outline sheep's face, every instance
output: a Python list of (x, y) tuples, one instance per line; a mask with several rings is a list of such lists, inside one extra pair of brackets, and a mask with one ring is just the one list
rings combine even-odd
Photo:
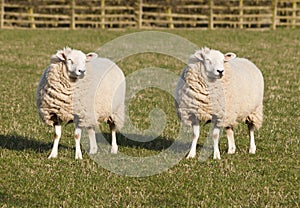
[(65, 62), (67, 70), (69, 77), (74, 78), (72, 79), (83, 78), (86, 72), (86, 62), (90, 61), (92, 58), (97, 57), (97, 54), (93, 53), (85, 54), (82, 52), (78, 50), (71, 49), (67, 47), (62, 50), (58, 51), (56, 55), (59, 59)]
[(83, 78), (85, 74), (86, 70), (86, 66), (85, 65), (86, 61), (86, 56), (83, 52), (75, 50), (72, 50), (68, 57), (67, 56), (66, 64), (68, 72), (70, 77), (79, 78)]
[(195, 52), (195, 57), (199, 59), (202, 63), (204, 66), (206, 74), (209, 78), (214, 79), (218, 79), (223, 77), (224, 73), (224, 63), (225, 59), (224, 54), (219, 51), (215, 50), (211, 50), (207, 48), (204, 48), (200, 50)]

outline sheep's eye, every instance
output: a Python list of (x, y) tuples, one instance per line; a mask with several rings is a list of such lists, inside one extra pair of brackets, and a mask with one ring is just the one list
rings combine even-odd
[(206, 62), (211, 64), (213, 62), (209, 59), (206, 59)]

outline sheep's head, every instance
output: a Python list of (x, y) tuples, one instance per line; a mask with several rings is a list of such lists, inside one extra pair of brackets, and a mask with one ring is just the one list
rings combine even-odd
[(69, 48), (70, 47), (65, 47), (64, 49), (57, 51), (56, 56), (59, 59), (65, 63), (68, 73), (69, 77), (74, 78), (72, 79), (82, 78), (84, 77), (86, 70), (86, 62), (90, 61), (92, 59), (97, 57), (98, 55), (95, 53), (88, 53), (87, 55), (85, 54), (81, 51)]
[(237, 56), (233, 53), (228, 53), (225, 55), (219, 51), (210, 49), (206, 47), (200, 50), (196, 51), (194, 55), (203, 64), (205, 68), (205, 71), (208, 77), (212, 79), (218, 79), (223, 77), (224, 73), (224, 62), (228, 61), (236, 57)]

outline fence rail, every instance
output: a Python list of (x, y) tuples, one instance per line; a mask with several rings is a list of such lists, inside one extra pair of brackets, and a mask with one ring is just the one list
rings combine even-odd
[(108, 0), (0, 0), (1, 5), (0, 24), (0, 28), (69, 28), (73, 29), (80, 28), (99, 28), (103, 29), (108, 28), (211, 28), (269, 28), (274, 29), (281, 27), (295, 28), (300, 26), (300, 0), (213, 0)]

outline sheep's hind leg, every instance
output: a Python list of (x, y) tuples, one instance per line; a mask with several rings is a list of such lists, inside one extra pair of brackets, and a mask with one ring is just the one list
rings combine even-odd
[(96, 140), (96, 136), (94, 128), (88, 128), (88, 132), (90, 143), (90, 147), (89, 154), (96, 154), (98, 150), (98, 148)]
[(254, 136), (254, 125), (251, 123), (249, 122), (247, 123), (249, 132), (250, 144), (249, 153), (251, 154), (255, 154), (256, 150), (256, 148)]
[(58, 154), (58, 147), (61, 136), (61, 125), (56, 125), (54, 126), (55, 130), (54, 142), (53, 145), (52, 150), (49, 156), (48, 157), (49, 159), (54, 158), (56, 158)]
[(226, 131), (228, 142), (228, 154), (234, 154), (236, 150), (236, 147), (234, 139), (234, 133), (233, 128), (229, 127), (228, 128), (227, 126)]
[(112, 144), (111, 153), (113, 154), (117, 154), (118, 150), (117, 142), (116, 141), (116, 130), (115, 129), (111, 131), (112, 139)]
[(221, 159), (220, 157), (220, 153), (218, 145), (220, 132), (220, 128), (215, 126), (212, 133), (213, 141), (214, 150), (214, 154), (213, 159)]
[(192, 126), (193, 128), (193, 139), (190, 151), (188, 155), (187, 154), (187, 158), (194, 158), (196, 155), (196, 151), (197, 143), (199, 136), (200, 132), (200, 128), (199, 123), (197, 124)]
[(81, 133), (81, 129), (79, 128), (77, 128), (76, 127), (74, 136), (75, 140), (75, 159), (82, 159), (82, 154), (80, 146)]
[(113, 154), (117, 154), (118, 150), (117, 140), (116, 135), (116, 127), (113, 121), (109, 120), (111, 121), (108, 122), (110, 127), (112, 139), (112, 141), (111, 145), (112, 145), (111, 149), (111, 153)]

